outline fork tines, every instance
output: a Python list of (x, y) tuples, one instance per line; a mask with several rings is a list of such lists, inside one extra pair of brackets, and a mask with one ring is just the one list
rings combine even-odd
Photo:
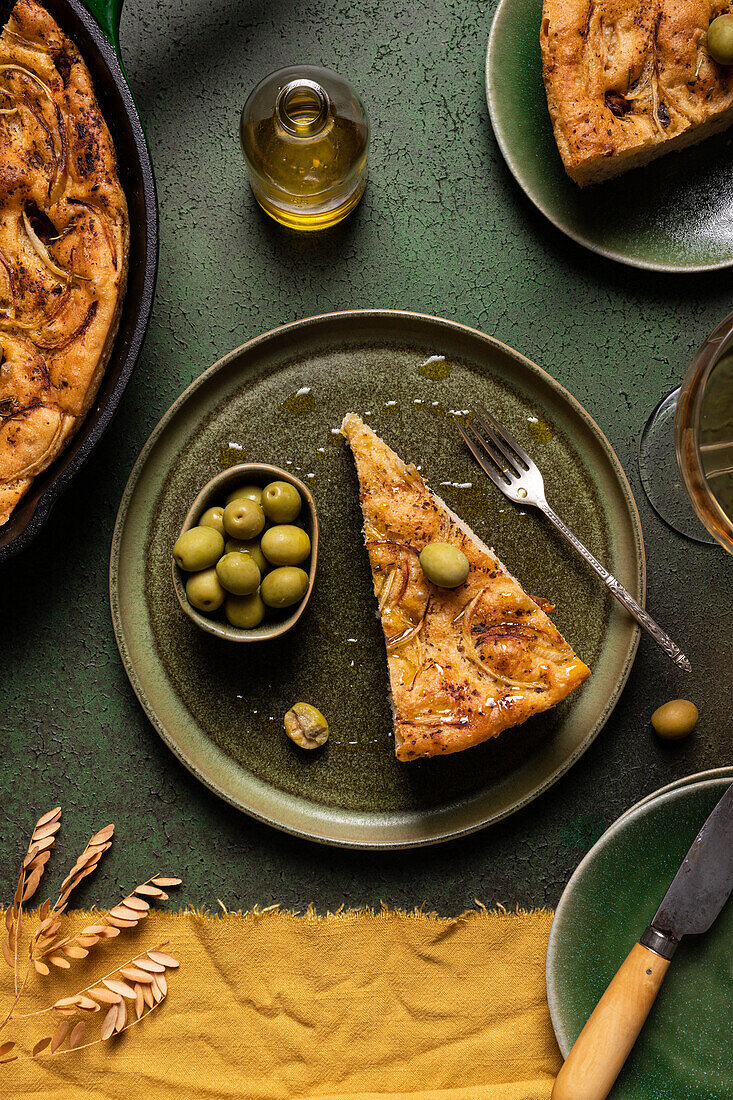
[(532, 462), (528, 455), (517, 442), (481, 404), (471, 406), (471, 420), (464, 423), (457, 421), (457, 426), (467, 445), (484, 471), (502, 491), (532, 466)]

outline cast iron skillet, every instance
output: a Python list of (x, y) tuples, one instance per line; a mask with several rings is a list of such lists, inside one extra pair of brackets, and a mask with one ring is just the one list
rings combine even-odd
[[(30, 490), (17, 506), (8, 522), (0, 530), (0, 562), (23, 550), (39, 532), (56, 500), (89, 457), (115, 414), (139, 353), (151, 312), (158, 257), (158, 221), (153, 170), (141, 123), (119, 59), (119, 23), (123, 0), (47, 0), (40, 0), (65, 32), (74, 40), (91, 74), (99, 104), (115, 144), (121, 181), (127, 198), (130, 223), (130, 253), (127, 289), (116, 340), (96, 399), (72, 441), (50, 467), (34, 480)], [(0, 14), (4, 25), (13, 3), (0, 0)]]

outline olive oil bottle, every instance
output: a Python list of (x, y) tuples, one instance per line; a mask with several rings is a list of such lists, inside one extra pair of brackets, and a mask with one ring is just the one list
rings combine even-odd
[(370, 131), (369, 120), (361, 100), (345, 81), (332, 71), (314, 66), (296, 66), (280, 70), (263, 79), (249, 95), (242, 112), (240, 127), (240, 138), (253, 193), (260, 206), (277, 221), (292, 228), (303, 230), (318, 230), (334, 225), (348, 215), (358, 203), (364, 191), (367, 175), (367, 159)]

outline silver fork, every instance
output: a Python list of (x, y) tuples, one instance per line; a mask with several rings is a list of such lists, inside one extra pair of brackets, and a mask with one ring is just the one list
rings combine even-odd
[(599, 575), (611, 592), (674, 662), (679, 667), (687, 671), (693, 671), (689, 660), (656, 622), (613, 575), (609, 573), (567, 526), (546, 501), (543, 477), (538, 467), (508, 431), (480, 404), (471, 407), (472, 420), (464, 424), (457, 420), (456, 424), (470, 450), (484, 471), (507, 498), (518, 504), (530, 505), (539, 508), (567, 541)]

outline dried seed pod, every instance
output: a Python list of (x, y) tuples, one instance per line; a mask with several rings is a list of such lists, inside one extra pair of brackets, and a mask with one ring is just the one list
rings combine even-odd
[(131, 895), (122, 900), (121, 905), (136, 911), (147, 912), (150, 907), (149, 903), (144, 900), (133, 895)]
[(89, 846), (96, 846), (105, 844), (112, 836), (115, 828), (114, 824), (110, 824), (92, 836), (89, 842)]
[(102, 1023), (100, 1033), (100, 1037), (103, 1041), (107, 1039), (114, 1033), (117, 1017), (117, 1006), (115, 1003), (108, 1011)]
[(90, 948), (96, 945), (99, 941), (101, 937), (98, 935), (87, 936), (89, 935), (78, 935), (75, 942), (82, 948)]
[(63, 954), (69, 958), (80, 959), (87, 957), (89, 953), (89, 951), (80, 946), (74, 945), (73, 943), (63, 948)]
[(153, 975), (135, 967), (122, 967), (119, 972), (124, 978), (132, 982), (144, 983), (151, 983), (153, 980)]
[(175, 958), (168, 954), (157, 950), (152, 950), (146, 953), (154, 961), (160, 963), (167, 968), (177, 968), (180, 964)]
[(136, 922), (146, 915), (128, 907), (124, 904), (119, 904), (110, 910), (110, 916), (120, 920), (124, 920)]
[(53, 1053), (61, 1046), (69, 1031), (71, 1025), (69, 1021), (64, 1020), (59, 1023), (54, 1032), (51, 1041), (50, 1048), (50, 1052)]
[(161, 963), (156, 962), (146, 956), (140, 956), (134, 960), (134, 965), (142, 969), (151, 973), (159, 974), (165, 972), (165, 966)]
[(86, 1025), (84, 1021), (79, 1021), (73, 1028), (70, 1035), (68, 1045), (70, 1050), (80, 1045), (85, 1035), (86, 1029)]
[(113, 978), (103, 979), (103, 983), (106, 987), (114, 992), (118, 993), (127, 998), (134, 999), (136, 994), (134, 989), (126, 982)]
[(100, 1002), (108, 1004), (118, 1004), (122, 995), (104, 987), (98, 986), (87, 990), (87, 995)]
[(164, 891), (156, 887), (146, 883), (136, 887), (134, 892), (137, 894), (142, 894), (163, 900), (167, 900), (168, 896)]
[(42, 828), (47, 824), (53, 821), (54, 822), (59, 820), (62, 812), (61, 807), (57, 807), (43, 815), (37, 822), (35, 828), (36, 830)]

